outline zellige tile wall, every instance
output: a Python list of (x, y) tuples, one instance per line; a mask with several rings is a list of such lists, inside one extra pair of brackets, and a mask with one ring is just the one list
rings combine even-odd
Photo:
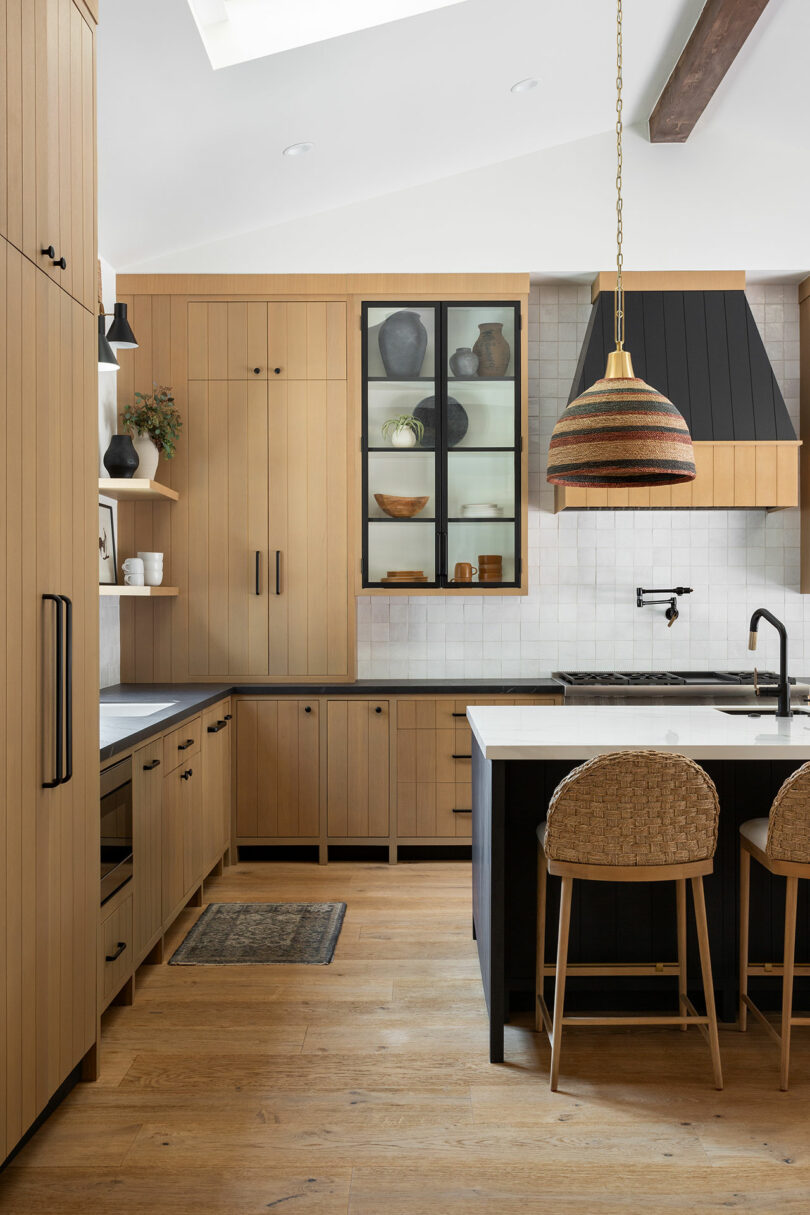
[[(361, 597), (358, 601), (358, 678), (529, 677), (558, 669), (751, 668), (753, 656), (747, 650), (748, 620), (755, 607), (765, 605), (788, 624), (791, 671), (810, 675), (810, 596), (799, 596), (799, 511), (582, 511), (553, 513), (553, 489), (545, 481), (546, 451), (554, 422), (565, 407), (590, 312), (590, 286), (565, 283), (533, 287), (529, 307), (529, 595), (524, 597)], [(748, 298), (798, 434), (799, 384), (799, 320), (796, 284), (749, 285)], [(662, 608), (635, 607), (635, 586), (689, 585), (695, 592), (681, 601), (681, 618), (669, 629)], [(756, 659), (760, 668), (778, 663), (778, 643), (773, 629), (763, 624)]]

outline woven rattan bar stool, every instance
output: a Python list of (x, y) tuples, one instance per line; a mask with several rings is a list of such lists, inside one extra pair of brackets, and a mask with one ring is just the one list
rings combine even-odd
[[(747, 1013), (749, 1008), (780, 1048), (780, 1089), (787, 1091), (789, 1083), (791, 1030), (794, 1025), (810, 1025), (810, 1017), (793, 1017), (793, 982), (795, 975), (810, 975), (810, 964), (795, 964), (795, 951), (798, 886), (799, 878), (810, 879), (810, 762), (789, 776), (781, 787), (770, 809), (769, 817), (750, 820), (740, 826), (741, 861), (740, 876), (740, 947), (739, 984), (740, 996), (738, 1026), (743, 1033), (747, 1028)], [(750, 879), (750, 864), (753, 856), (770, 874), (786, 877), (786, 896), (783, 963), (749, 963)], [(777, 1032), (748, 996), (748, 978), (752, 976), (782, 976), (781, 1032)]]
[[(605, 1025), (697, 1025), (709, 1045), (716, 1089), (723, 1087), (703, 884), (703, 876), (712, 872), (720, 809), (715, 786), (704, 770), (687, 757), (653, 751), (632, 751), (602, 755), (583, 764), (562, 780), (552, 796), (546, 821), (539, 825), (536, 988), (536, 1030), (545, 1029), (551, 1044), (550, 1089), (558, 1088), (563, 1027)], [(618, 882), (676, 882), (678, 962), (672, 963), (642, 963), (629, 965), (567, 964), (573, 881), (577, 879)], [(678, 1015), (612, 1017), (563, 1015), (566, 977), (609, 975), (678, 975)], [(687, 994), (686, 943), (686, 881), (691, 880), (707, 1016), (700, 1016)], [(545, 964), (546, 891), (548, 874), (560, 876), (562, 880), (556, 965)], [(553, 1018), (544, 999), (544, 979), (556, 977)]]

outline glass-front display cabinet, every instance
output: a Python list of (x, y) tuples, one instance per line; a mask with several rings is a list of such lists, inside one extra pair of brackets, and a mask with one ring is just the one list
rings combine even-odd
[(470, 590), (520, 587), (521, 576), (521, 303), (511, 301), (483, 302), (373, 303), (362, 304), (363, 587)]

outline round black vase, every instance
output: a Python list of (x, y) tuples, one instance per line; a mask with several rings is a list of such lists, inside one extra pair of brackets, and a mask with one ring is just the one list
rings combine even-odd
[(130, 434), (114, 434), (109, 446), (103, 457), (103, 463), (111, 478), (132, 478), (139, 467), (139, 459)]

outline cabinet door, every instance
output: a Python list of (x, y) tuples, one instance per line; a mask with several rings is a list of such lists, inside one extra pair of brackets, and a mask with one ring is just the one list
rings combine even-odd
[(186, 861), (186, 847), (187, 821), (190, 816), (190, 796), (189, 783), (182, 775), (188, 770), (182, 766), (164, 778), (162, 796), (162, 917), (164, 921), (174, 914), (182, 903), (190, 882), (190, 858)]
[(460, 833), (458, 816), (453, 813), (456, 806), (456, 770), (458, 762), (453, 757), (455, 739), (451, 716), (444, 722), (440, 715), (443, 702), (432, 700), (399, 701), (397, 708), (397, 837), (427, 837), (450, 838)]
[(268, 475), (267, 384), (260, 381), (196, 380), (189, 382), (188, 419), (188, 450), (190, 526), (188, 559), (189, 667), (190, 675), (266, 675), (268, 671), (268, 600), (274, 597), (274, 569), (268, 560)]
[(133, 757), (133, 842), (134, 868), (134, 956), (137, 965), (158, 934), (162, 923), (162, 839), (163, 745), (160, 739), (136, 750)]
[(301, 380), (269, 383), (269, 457), (271, 461), (269, 495), (269, 537), (272, 583), (269, 601), (270, 675), (341, 677), (350, 675), (347, 507), (348, 418), (345, 380)]
[(95, 68), (92, 30), (72, 0), (60, 0), (60, 81), (59, 85), (60, 127), (60, 217), (61, 251), (67, 262), (66, 270), (60, 272), (60, 283), (75, 299), (94, 312), (97, 292), (95, 152)]
[(188, 774), (188, 780), (184, 782), (184, 806), (183, 866), (185, 889), (187, 896), (199, 884), (203, 877), (203, 856), (204, 838), (203, 815), (203, 758), (201, 753), (189, 762), (189, 767), (185, 770)]
[(327, 706), (327, 830), (330, 838), (388, 837), (389, 830), (389, 702), (352, 701), (330, 701)]
[(36, 183), (37, 127), (36, 62), (38, 40), (44, 45), (45, 31), (38, 23), (37, 5), (28, 0), (5, 0), (0, 6), (0, 62), (4, 84), (0, 90), (0, 234), (33, 260), (37, 260)]
[(346, 305), (342, 302), (272, 302), (267, 305), (267, 343), (269, 378), (283, 380), (345, 380), (347, 373), (346, 346)]
[(231, 774), (230, 751), (231, 732), (230, 728), (231, 714), (230, 700), (219, 704), (203, 714), (202, 738), (203, 784), (203, 872), (207, 873), (218, 861), (228, 846), (230, 833)]
[(260, 301), (222, 301), (218, 302), (190, 302), (188, 308), (188, 377), (192, 380), (264, 380), (268, 379), (267, 350), (267, 304)]
[(319, 800), (320, 778), (319, 740), (319, 706), (317, 700), (269, 700), (262, 698), (237, 703), (237, 784), (236, 788), (237, 842), (247, 843), (257, 840), (317, 838), (319, 834)]

